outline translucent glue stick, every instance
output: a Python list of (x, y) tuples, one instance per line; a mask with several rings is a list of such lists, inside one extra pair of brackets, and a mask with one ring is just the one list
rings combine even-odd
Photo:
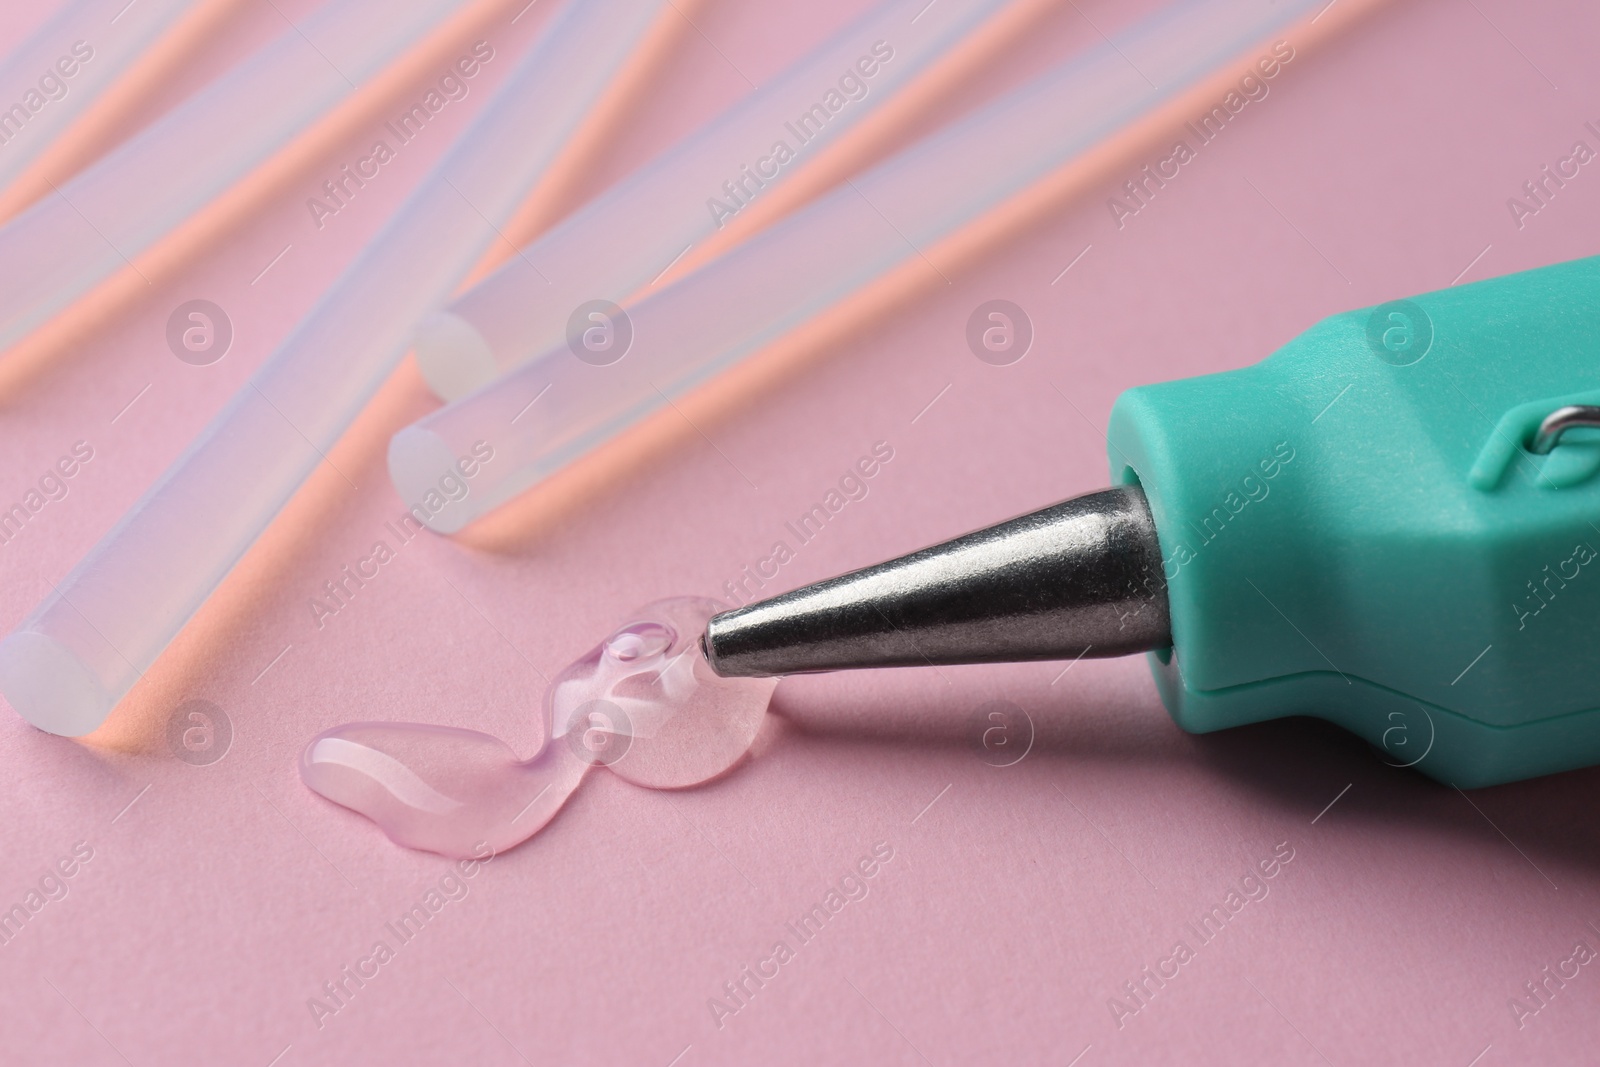
[[(1321, 1), (1195, 0), (1177, 6), (1052, 71), (841, 187), (703, 268), (626, 309), (595, 309), (583, 331), (482, 389), (423, 418), (395, 435), (389, 449), (390, 477), (414, 516), (439, 532), (455, 532), (747, 354), (751, 353), (1069, 162), (1100, 140), (1220, 67)], [(493, 456), (463, 480), (454, 464), (474, 448)]]
[(0, 647), (0, 693), (31, 723), (55, 734), (80, 735), (94, 730), (222, 580), (315, 467), (405, 353), (417, 317), (442, 303), (498, 237), (496, 227), (510, 217), (550, 165), (669, 0), (579, 0), (569, 5), (400, 210), (236, 396), (153, 486)]
[(0, 349), (4, 349), (136, 257), (183, 220), (276, 153), (306, 127), (411, 48), (461, 6), (456, 0), (333, 0), (265, 45), (248, 59), (0, 228)]
[(150, 44), (198, 4), (197, 0), (145, 0), (130, 6), (126, 0), (73, 0), (0, 62), (0, 189), (9, 184), (112, 83), (135, 62)]
[(431, 388), (445, 400), (462, 396), (562, 340), (574, 311), (591, 300), (625, 301), (737, 215), (862, 121), (1011, 0), (888, 0), (660, 157), (591, 201), (421, 326), (414, 344), (418, 364)]

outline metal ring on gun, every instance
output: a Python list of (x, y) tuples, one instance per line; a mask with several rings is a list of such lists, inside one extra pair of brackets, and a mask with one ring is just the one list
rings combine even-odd
[(1556, 409), (1543, 419), (1533, 439), (1528, 446), (1528, 452), (1539, 455), (1547, 455), (1555, 448), (1563, 434), (1569, 429), (1583, 427), (1600, 428), (1600, 406), (1569, 405)]

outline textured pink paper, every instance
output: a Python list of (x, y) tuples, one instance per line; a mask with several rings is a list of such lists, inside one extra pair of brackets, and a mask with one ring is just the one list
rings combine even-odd
[[(118, 749), (51, 738), (0, 714), (0, 908), (40, 906), (0, 948), (7, 1002), (0, 1059), (21, 1063), (817, 1063), (1292, 1064), (1586, 1062), (1599, 1034), (1600, 972), (1588, 964), (1518, 1023), (1508, 1003), (1586, 944), (1600, 950), (1595, 771), (1462, 795), (1383, 765), (1362, 743), (1315, 723), (1287, 722), (1195, 739), (1169, 723), (1141, 660), (823, 675), (785, 683), (750, 762), (708, 787), (668, 795), (596, 775), (539, 838), (500, 857), (460, 865), (402, 849), (300, 786), (294, 760), (307, 739), (336, 722), (397, 717), (520, 737), (544, 682), (636, 603), (688, 592), (720, 597), (879, 440), (895, 457), (765, 587), (777, 592), (1102, 485), (1105, 413), (1125, 386), (1252, 363), (1326, 313), (1597, 251), (1600, 162), (1585, 167), (1519, 228), (1505, 202), (1581, 139), (1600, 148), (1600, 16), (1590, 4), (1399, 0), (1303, 54), (1119, 230), (1106, 200), (1163, 148), (1138, 148), (1074, 201), (724, 417), (685, 428), (646, 459), (500, 541), (397, 540), (384, 524), (402, 510), (382, 470), (384, 434), (429, 409), (421, 383), (406, 370), (284, 523), (268, 556), (250, 558), (179, 669), (163, 660), (156, 711), (206, 699), (232, 720), (231, 749), (203, 766), (170, 755), (163, 717)], [(0, 625), (11, 627), (118, 517), (332, 280), (469, 114), (442, 117), (320, 231), (303, 203), (343, 155), (0, 406), (0, 502), (19, 500), (80, 439), (95, 456), (0, 552)], [(865, 4), (775, 5), (708, 0), (655, 89), (604, 151), (584, 189), (599, 189), (805, 50)], [(940, 111), (949, 116), (1100, 37), (1065, 5)], [(163, 338), (168, 313), (193, 297), (225, 307), (236, 329), (233, 351), (209, 368), (179, 363)], [(973, 308), (996, 297), (1022, 305), (1036, 328), (1031, 352), (1007, 368), (974, 359), (962, 335)], [(382, 538), (395, 557), (319, 628), (309, 600)], [(1107, 1006), (1183, 940), (1193, 953), (1131, 1018)], [(1187, 932), (1233, 889), (1247, 901), (1208, 942)], [(1077, 8), (1106, 32), (1150, 7), (1079, 0)], [(547, 15), (541, 4), (494, 39), (511, 62)], [(1024, 758), (980, 746), (995, 701)], [(262, 39), (279, 28), (257, 12), (248, 24)]]

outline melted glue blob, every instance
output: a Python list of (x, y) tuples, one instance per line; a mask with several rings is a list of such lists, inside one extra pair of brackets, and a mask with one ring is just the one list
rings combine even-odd
[(474, 731), (424, 724), (369, 722), (347, 724), (325, 732), (312, 741), (302, 755), (300, 770), (303, 783), (322, 796), (371, 818), (395, 843), (460, 859), (480, 855), (484, 844), (497, 853), (523, 841), (552, 820), (591, 766), (562, 744), (548, 744), (531, 760), (518, 761), (512, 750), (494, 736)]
[(708, 598), (674, 598), (648, 604), (592, 651), (562, 671), (547, 690), (542, 706), (542, 749), (523, 762), (500, 740), (484, 733), (434, 725), (372, 722), (347, 724), (322, 733), (306, 747), (299, 766), (303, 782), (319, 795), (371, 818), (395, 843), (458, 858), (481, 855), (484, 844), (498, 854), (542, 830), (594, 766), (604, 766), (632, 783), (652, 788), (682, 788), (704, 782), (732, 768), (749, 748), (760, 728), (777, 679), (718, 678), (703, 661), (698, 639), (710, 617), (726, 606)]
[(585, 736), (611, 745), (602, 761), (612, 772), (634, 784), (652, 788), (683, 788), (703, 783), (731, 769), (748, 750), (759, 731), (777, 679), (721, 678), (712, 672), (700, 651), (699, 638), (711, 616), (727, 608), (716, 599), (684, 597), (658, 601), (640, 610), (635, 621), (620, 628), (598, 646), (560, 673), (545, 692), (546, 711), (556, 736)]

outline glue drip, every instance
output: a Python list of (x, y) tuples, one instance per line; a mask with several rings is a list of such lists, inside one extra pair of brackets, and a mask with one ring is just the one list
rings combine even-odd
[(397, 844), (459, 859), (481, 854), (485, 844), (496, 853), (519, 844), (547, 825), (594, 767), (603, 767), (635, 785), (656, 789), (688, 788), (730, 770), (746, 753), (760, 729), (777, 679), (720, 678), (706, 665), (698, 639), (710, 617), (726, 607), (713, 599), (684, 597), (658, 601), (639, 610), (595, 648), (563, 670), (548, 686), (542, 704), (543, 733), (537, 753), (523, 761), (499, 738), (475, 731), (427, 724), (366, 722), (338, 726), (317, 736), (302, 753), (299, 773), (310, 790), (370, 818)]

